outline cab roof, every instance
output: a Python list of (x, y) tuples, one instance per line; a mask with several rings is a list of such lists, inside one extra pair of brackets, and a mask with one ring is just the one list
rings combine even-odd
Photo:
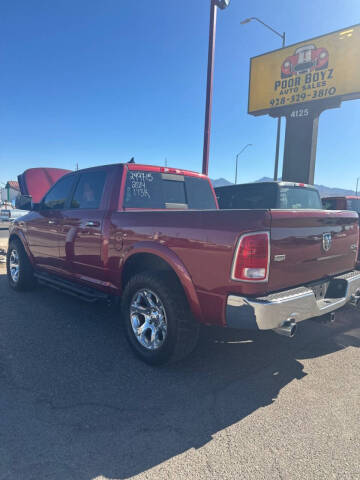
[[(70, 170), (48, 167), (40, 167), (38, 168), (31, 168), (26, 170), (18, 176), (20, 190), (23, 195), (31, 195), (33, 200), (35, 203), (40, 202), (49, 189), (63, 176), (74, 172)], [(144, 170), (150, 172), (155, 172), (188, 176), (207, 179), (207, 176), (199, 173), (187, 170), (134, 163), (116, 163), (118, 164), (101, 165), (78, 170), (78, 172), (93, 170), (99, 168), (117, 166), (121, 166), (130, 170)]]

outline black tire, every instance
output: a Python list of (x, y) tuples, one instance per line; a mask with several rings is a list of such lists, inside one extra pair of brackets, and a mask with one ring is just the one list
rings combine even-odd
[[(33, 274), (33, 269), (21, 241), (17, 239), (10, 240), (6, 261), (7, 270), (7, 274), (8, 280), (10, 287), (17, 291), (31, 290), (36, 285), (36, 281)], [(11, 272), (11, 265), (16, 256), (18, 260), (18, 275), (16, 279), (15, 275)]]
[[(149, 364), (154, 365), (159, 365), (177, 361), (187, 356), (195, 347), (197, 343), (199, 335), (199, 324), (194, 320), (190, 311), (186, 297), (179, 284), (174, 278), (174, 276), (168, 273), (146, 271), (135, 275), (130, 279), (125, 288), (122, 300), (122, 318), (126, 336), (132, 349), (140, 359)], [(138, 339), (133, 329), (130, 310), (134, 297), (144, 290), (148, 290), (156, 295), (160, 301), (162, 308), (165, 313), (167, 327), (166, 334), (162, 339), (163, 343), (157, 348), (151, 350), (142, 345)]]

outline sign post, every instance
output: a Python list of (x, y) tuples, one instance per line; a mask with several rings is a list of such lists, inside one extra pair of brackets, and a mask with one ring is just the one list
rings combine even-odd
[(248, 112), (253, 115), (261, 115), (268, 114), (277, 118), (286, 116), (286, 128), (283, 167), (283, 180), (307, 183), (314, 183), (318, 123), (320, 113), (329, 108), (339, 107), (342, 101), (360, 98), (360, 25), (351, 27), (252, 58), (250, 65), (250, 80)]
[(324, 104), (309, 105), (304, 104), (301, 108), (296, 108), (286, 113), (286, 129), (285, 134), (284, 157), (282, 176), (283, 181), (291, 181), (303, 183), (314, 184), (317, 142), (319, 117), (322, 111), (326, 109), (340, 107), (340, 102), (332, 102), (328, 101)]

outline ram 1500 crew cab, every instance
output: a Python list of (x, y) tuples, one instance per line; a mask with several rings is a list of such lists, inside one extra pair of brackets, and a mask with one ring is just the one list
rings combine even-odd
[[(157, 364), (181, 358), (193, 349), (197, 341), (200, 323), (242, 329), (273, 330), (291, 335), (301, 321), (333, 312), (350, 301), (356, 304), (360, 296), (360, 272), (354, 271), (358, 247), (358, 219), (356, 213), (348, 211), (296, 210), (219, 210), (213, 188), (206, 176), (183, 170), (132, 164), (120, 164), (97, 167), (68, 173), (61, 177), (27, 215), (15, 221), (11, 228), (7, 258), (7, 273), (10, 286), (16, 290), (31, 288), (36, 280), (90, 301), (115, 297), (121, 301), (121, 318), (129, 343), (138, 356), (148, 363)], [(27, 194), (31, 195), (32, 186), (28, 183)]]

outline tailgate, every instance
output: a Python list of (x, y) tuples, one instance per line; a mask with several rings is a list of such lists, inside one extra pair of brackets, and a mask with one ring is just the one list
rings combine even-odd
[(318, 280), (325, 279), (330, 276), (348, 271), (353, 269), (356, 261), (359, 235), (358, 216), (355, 212), (345, 211), (304, 210), (271, 210), (271, 250), (269, 284), (269, 291), (274, 291), (308, 283)]

